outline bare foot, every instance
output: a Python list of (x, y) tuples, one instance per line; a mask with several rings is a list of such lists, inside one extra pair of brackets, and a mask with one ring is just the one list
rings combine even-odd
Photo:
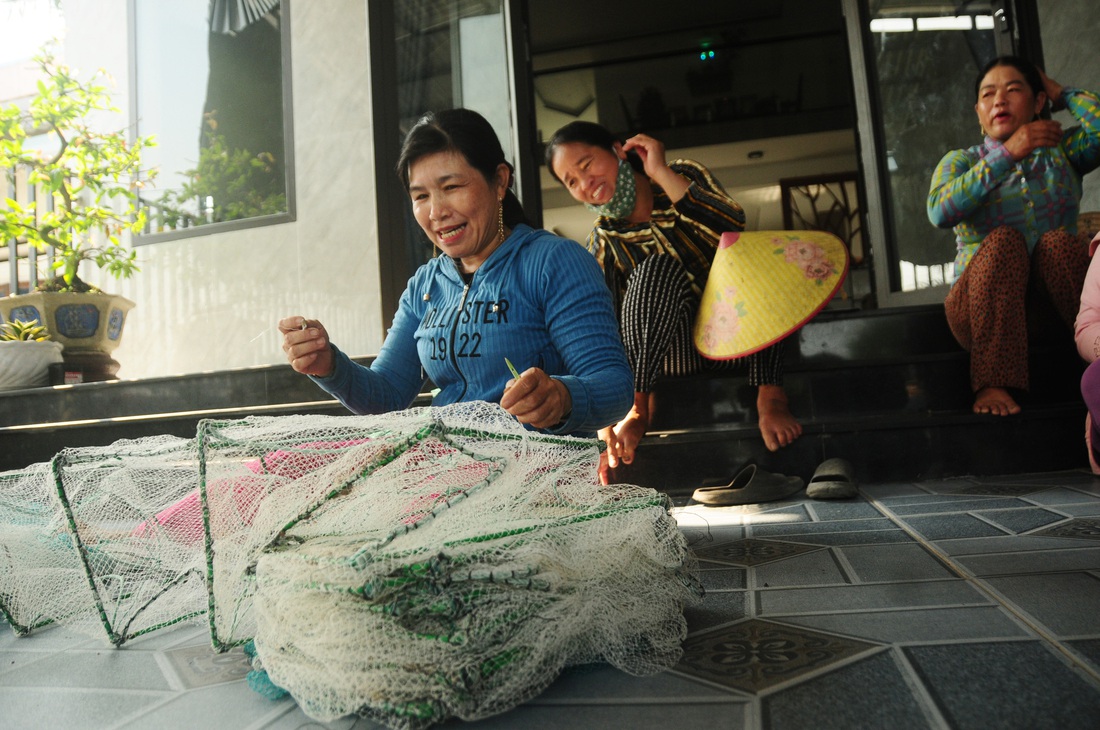
[(977, 414), (987, 414), (1004, 416), (1017, 414), (1021, 412), (1021, 408), (1007, 391), (1003, 388), (995, 386), (988, 386), (977, 391), (973, 408), (973, 412)]
[(774, 385), (760, 385), (758, 391), (757, 408), (759, 417), (758, 424), (766, 446), (771, 451), (775, 451), (790, 444), (802, 434), (802, 427), (790, 412), (786, 395), (781, 386)]

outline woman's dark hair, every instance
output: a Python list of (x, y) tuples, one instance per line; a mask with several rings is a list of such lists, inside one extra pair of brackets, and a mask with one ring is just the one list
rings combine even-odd
[[(979, 99), (982, 81), (991, 70), (999, 66), (1010, 66), (1019, 71), (1035, 96), (1046, 91), (1041, 76), (1036, 66), (1030, 61), (1022, 57), (1011, 55), (1004, 55), (992, 59), (980, 70), (975, 81), (974, 90), (975, 99)], [(1040, 114), (1041, 118), (1050, 118), (1050, 103), (1055, 100), (1048, 99)]]
[(488, 183), (493, 183), (499, 165), (503, 163), (508, 167), (508, 186), (503, 203), (505, 225), (511, 228), (520, 223), (529, 223), (518, 199), (511, 189), (514, 179), (514, 167), (507, 162), (500, 142), (490, 123), (480, 114), (469, 109), (458, 108), (437, 112), (429, 112), (423, 115), (408, 132), (402, 146), (396, 168), (397, 175), (404, 186), (408, 188), (410, 167), (423, 157), (443, 152), (455, 152), (461, 154), (471, 166), (480, 172)]
[[(602, 148), (614, 154), (614, 144), (621, 141), (606, 128), (596, 123), (585, 121), (574, 121), (560, 128), (552, 135), (545, 148), (545, 161), (547, 168), (554, 179), (560, 183), (561, 181), (552, 165), (553, 156), (560, 145), (571, 143), (580, 143)], [(627, 160), (636, 171), (643, 172), (644, 168), (639, 157), (634, 152), (627, 152)]]

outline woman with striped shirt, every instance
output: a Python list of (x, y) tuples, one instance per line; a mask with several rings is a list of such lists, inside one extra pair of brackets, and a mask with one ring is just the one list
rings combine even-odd
[[(744, 212), (703, 165), (687, 159), (666, 162), (664, 144), (642, 133), (620, 143), (608, 130), (597, 124), (578, 120), (557, 131), (546, 146), (546, 160), (549, 171), (574, 197), (598, 215), (586, 245), (601, 265), (619, 315), (621, 332), (634, 374), (635, 402), (631, 412), (617, 424), (599, 432), (608, 447), (608, 466), (632, 462), (636, 446), (649, 427), (652, 389), (659, 376), (689, 375), (707, 368), (727, 366), (701, 357), (692, 344), (692, 326), (721, 233), (744, 230)], [(801, 433), (801, 426), (790, 412), (782, 383), (782, 343), (728, 364), (748, 369), (750, 384), (758, 387), (758, 424), (767, 448), (774, 451), (793, 442)]]

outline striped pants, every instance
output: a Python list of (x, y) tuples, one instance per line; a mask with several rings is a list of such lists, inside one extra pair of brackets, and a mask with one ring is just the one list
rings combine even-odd
[(705, 371), (747, 369), (749, 385), (782, 385), (782, 342), (745, 357), (732, 360), (713, 360), (702, 357), (694, 347), (692, 330), (701, 299), (695, 294), (683, 265), (670, 255), (654, 255), (645, 259), (630, 275), (620, 313), (620, 326), (623, 341), (634, 376), (635, 392), (650, 392), (659, 378), (691, 375)]
[(1064, 230), (1049, 231), (1042, 236), (1030, 256), (1023, 235), (1013, 228), (1002, 226), (989, 233), (945, 299), (945, 309), (950, 329), (961, 346), (970, 352), (971, 386), (974, 392), (990, 386), (1027, 390), (1029, 385), (1028, 368), (1028, 338), (1026, 309), (1035, 296), (1045, 297), (1072, 331), (1089, 262), (1087, 235), (1072, 235)]

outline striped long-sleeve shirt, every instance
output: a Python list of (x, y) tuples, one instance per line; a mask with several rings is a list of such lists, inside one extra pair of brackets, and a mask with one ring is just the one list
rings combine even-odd
[(1006, 225), (1023, 233), (1030, 252), (1044, 233), (1061, 228), (1075, 233), (1082, 188), (1080, 178), (1100, 165), (1100, 99), (1095, 92), (1065, 88), (1063, 95), (1068, 111), (1081, 124), (1066, 132), (1059, 147), (1039, 147), (1020, 162), (1014, 161), (1002, 142), (987, 136), (981, 145), (952, 151), (941, 160), (932, 178), (927, 208), (931, 222), (941, 228), (954, 227), (958, 248), (955, 263), (956, 278), (962, 273), (984, 238), (995, 228)]
[(661, 187), (651, 181), (654, 197), (651, 220), (639, 223), (602, 216), (598, 218), (586, 244), (601, 266), (617, 312), (620, 308), (628, 279), (636, 266), (647, 257), (657, 254), (668, 254), (680, 261), (689, 275), (696, 294), (701, 296), (722, 232), (743, 230), (745, 226), (744, 210), (728, 194), (704, 166), (691, 160), (674, 160), (668, 166), (690, 182), (684, 197), (674, 203)]

